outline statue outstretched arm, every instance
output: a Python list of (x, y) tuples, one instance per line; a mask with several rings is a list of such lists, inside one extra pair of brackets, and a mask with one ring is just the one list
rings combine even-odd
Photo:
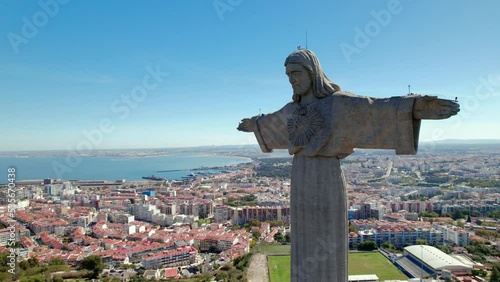
[(244, 132), (256, 132), (257, 130), (257, 120), (258, 116), (255, 116), (251, 118), (246, 118), (242, 119), (237, 128), (237, 130)]
[(280, 110), (270, 114), (254, 116), (255, 117), (242, 119), (237, 128), (237, 130), (245, 132), (253, 132), (263, 152), (270, 152), (274, 149), (284, 149), (288, 148), (288, 134), (286, 128), (286, 118), (284, 112), (284, 108)]
[(413, 118), (418, 119), (446, 119), (452, 116), (457, 114), (460, 110), (460, 105), (455, 101), (437, 98), (436, 96), (423, 96), (415, 99), (415, 102), (413, 108)]

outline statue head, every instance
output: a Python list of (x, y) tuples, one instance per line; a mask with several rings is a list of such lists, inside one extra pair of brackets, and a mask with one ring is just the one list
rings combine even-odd
[[(312, 84), (312, 90), (315, 97), (319, 98), (323, 98), (333, 94), (335, 91), (340, 91), (340, 87), (329, 79), (324, 73), (318, 60), (316, 56), (312, 51), (306, 49), (302, 49), (296, 51), (292, 53), (286, 58), (285, 63), (285, 67), (289, 64), (298, 64), (302, 66), (309, 74)], [(301, 96), (294, 92), (292, 99), (296, 102), (300, 102)]]

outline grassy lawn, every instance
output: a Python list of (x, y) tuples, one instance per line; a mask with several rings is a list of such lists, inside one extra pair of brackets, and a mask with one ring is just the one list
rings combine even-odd
[(378, 252), (362, 252), (358, 253), (349, 253), (348, 259), (349, 271), (349, 275), (368, 274), (376, 274), (380, 280), (408, 280), (407, 276), (404, 274), (395, 266), (381, 254)]
[(288, 255), (278, 256), (280, 255), (275, 255), (273, 256), (268, 256), (268, 265), (270, 276), (270, 281), (273, 282), (290, 281), (290, 256)]
[[(348, 261), (349, 263), (349, 275), (370, 274), (376, 274), (380, 280), (407, 280), (408, 278), (389, 261), (384, 256), (377, 252), (361, 252), (359, 253), (349, 253)], [(290, 281), (290, 256), (268, 256), (268, 265), (271, 282)]]
[(265, 254), (271, 255), (276, 254), (290, 254), (291, 246), (292, 245), (259, 245), (255, 247), (259, 248), (257, 250)]

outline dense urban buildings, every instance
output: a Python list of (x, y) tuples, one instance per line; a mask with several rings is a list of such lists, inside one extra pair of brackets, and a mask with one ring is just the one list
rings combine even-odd
[[(256, 242), (275, 243), (277, 235), (288, 235), (291, 227), (289, 202), (290, 182), (285, 173), (290, 166), (290, 158), (275, 158), (229, 168), (217, 173), (200, 173), (182, 181), (71, 181), (50, 179), (16, 182), (16, 211), (9, 210), (8, 193), (5, 188), (0, 189), (0, 236), (0, 251), (8, 253), (10, 241), (19, 245), (18, 259), (36, 257), (41, 263), (52, 258), (62, 258), (67, 264), (76, 265), (91, 254), (101, 256), (108, 269), (129, 264), (134, 267), (163, 273), (187, 277), (192, 266), (205, 271), (215, 269), (247, 253)], [(431, 161), (423, 152), (422, 156), (389, 156), (383, 153), (367, 154), (360, 152), (345, 160), (343, 164), (348, 190), (349, 247), (354, 250), (359, 248), (362, 243), (372, 241), (379, 247), (400, 249), (404, 256), (391, 258), (396, 264), (414, 271), (413, 276), (421, 275), (458, 277), (459, 272), (469, 273), (480, 264), (466, 262), (445, 264), (446, 257), (434, 250), (451, 250), (462, 253), (472, 261), (478, 257), (466, 251), (476, 242), (487, 242), (492, 246), (497, 246), (500, 212), (500, 154), (488, 152), (445, 153), (434, 155)], [(494, 257), (483, 257), (487, 261), (500, 260)], [(177, 267), (179, 273), (169, 273)]]

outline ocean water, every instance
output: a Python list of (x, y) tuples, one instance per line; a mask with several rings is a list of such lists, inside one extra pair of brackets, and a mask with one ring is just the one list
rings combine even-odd
[[(252, 160), (244, 157), (206, 155), (198, 154), (175, 154), (174, 155), (143, 157), (81, 157), (80, 161), (63, 157), (40, 157), (26, 158), (0, 157), (0, 183), (7, 183), (8, 168), (13, 167), (16, 169), (16, 179), (21, 180), (42, 179), (46, 178), (72, 180), (115, 180), (119, 179), (134, 180), (142, 180), (142, 176), (147, 176), (154, 175), (162, 178), (179, 180), (191, 173), (200, 172), (193, 170), (203, 167), (211, 167), (232, 165), (249, 162)], [(183, 171), (163, 172), (157, 172), (163, 170), (181, 170)]]

